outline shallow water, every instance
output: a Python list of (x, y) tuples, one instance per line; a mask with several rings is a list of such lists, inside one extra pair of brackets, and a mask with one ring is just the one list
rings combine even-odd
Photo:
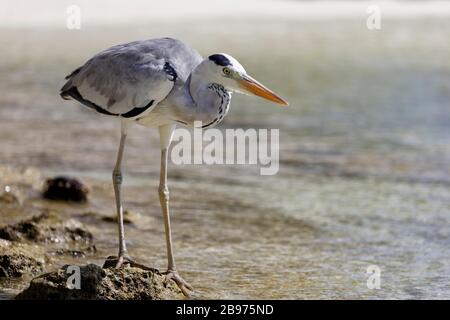
[[(449, 107), (450, 89), (449, 48), (450, 22), (441, 20), (385, 21), (380, 32), (369, 32), (357, 21), (323, 22), (246, 22), (237, 20), (232, 23), (235, 30), (245, 30), (238, 36), (225, 28), (230, 24), (206, 22), (193, 23), (189, 31), (167, 24), (130, 26), (126, 28), (93, 28), (88, 34), (45, 28), (1, 31), (0, 88), (0, 129), (1, 143), (0, 164), (18, 167), (36, 167), (43, 175), (72, 174), (83, 179), (91, 189), (91, 202), (83, 207), (43, 202), (32, 197), (25, 206), (28, 214), (50, 207), (68, 216), (74, 215), (89, 225), (96, 238), (98, 254), (85, 260), (98, 263), (116, 250), (116, 227), (85, 214), (114, 215), (113, 192), (109, 179), (118, 143), (118, 124), (113, 120), (88, 112), (75, 103), (63, 102), (57, 94), (64, 76), (96, 52), (112, 44), (164, 34), (184, 39), (205, 54), (226, 51), (238, 58), (250, 73), (289, 100), (290, 108), (279, 108), (257, 99), (239, 96), (233, 97), (231, 113), (218, 128), (280, 128), (280, 172), (274, 176), (259, 176), (257, 166), (171, 166), (169, 172), (175, 253), (180, 273), (197, 289), (194, 298), (326, 298), (347, 299), (449, 298), (450, 251), (450, 128)], [(138, 223), (126, 227), (130, 253), (142, 262), (165, 269), (165, 251), (163, 227), (157, 196), (159, 154), (156, 130), (136, 127), (131, 130), (124, 160), (125, 182), (124, 191), (125, 207), (133, 211)], [(366, 268), (375, 264), (381, 268), (381, 290), (368, 290)], [(10, 298), (25, 282), (0, 282), (0, 298)], [(21, 219), (18, 212), (0, 215), (0, 224)]]

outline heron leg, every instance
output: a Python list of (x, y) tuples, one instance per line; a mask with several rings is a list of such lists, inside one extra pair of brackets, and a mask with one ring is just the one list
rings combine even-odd
[(124, 228), (123, 219), (123, 208), (121, 198), (121, 190), (122, 178), (121, 165), (125, 142), (127, 134), (125, 130), (122, 130), (121, 135), (119, 148), (116, 163), (112, 175), (113, 184), (114, 188), (116, 204), (117, 212), (118, 227), (119, 237), (119, 250), (118, 259), (115, 266), (117, 268), (121, 267), (125, 260), (130, 260), (127, 251), (125, 240)]
[(167, 269), (165, 284), (172, 280), (176, 283), (181, 290), (185, 296), (189, 296), (189, 290), (193, 290), (192, 286), (187, 283), (177, 272), (173, 252), (170, 221), (169, 208), (169, 190), (167, 184), (167, 175), (168, 149), (166, 146), (161, 153), (161, 167), (160, 176), (159, 197), (163, 215), (164, 221), (166, 241), (168, 261), (168, 271)]

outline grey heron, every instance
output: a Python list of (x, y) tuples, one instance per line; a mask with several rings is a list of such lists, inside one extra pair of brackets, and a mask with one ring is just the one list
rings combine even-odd
[(97, 54), (66, 77), (67, 81), (59, 93), (63, 99), (74, 99), (86, 106), (102, 114), (117, 117), (121, 122), (121, 135), (116, 163), (112, 175), (118, 219), (119, 249), (118, 256), (114, 263), (117, 269), (125, 262), (134, 263), (128, 255), (125, 240), (121, 191), (122, 177), (121, 166), (128, 126), (133, 122), (146, 126), (153, 126), (159, 129), (161, 157), (159, 196), (164, 221), (168, 263), (166, 281), (173, 279), (186, 296), (192, 288), (177, 272), (173, 253), (169, 209), (169, 192), (167, 181), (168, 150), (176, 124), (192, 126), (195, 121), (202, 121), (204, 128), (210, 127), (222, 121), (229, 109), (232, 92), (251, 93), (281, 105), (288, 105), (286, 101), (247, 74), (245, 70), (239, 62), (228, 54), (213, 54), (203, 59), (197, 51), (181, 41), (170, 38), (162, 38), (133, 42), (114, 46)]

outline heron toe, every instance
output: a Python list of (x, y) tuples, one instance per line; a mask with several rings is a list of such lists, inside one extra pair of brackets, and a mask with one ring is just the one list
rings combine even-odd
[(117, 256), (109, 256), (105, 261), (103, 265), (103, 268), (117, 268), (117, 269), (123, 266), (123, 264), (131, 264), (133, 260), (127, 255), (121, 255)]
[(166, 278), (164, 282), (166, 286), (170, 280), (173, 280), (177, 285), (186, 297), (190, 297), (190, 292), (188, 291), (194, 291), (193, 287), (188, 283), (179, 275), (177, 271), (172, 271), (168, 270), (166, 274)]
[(135, 261), (127, 255), (117, 257), (115, 256), (109, 256), (106, 260), (103, 266), (103, 268), (114, 268), (118, 269), (122, 267), (124, 265), (129, 265), (132, 267), (139, 268), (143, 270), (146, 270), (155, 272), (158, 270), (157, 269), (146, 266)]

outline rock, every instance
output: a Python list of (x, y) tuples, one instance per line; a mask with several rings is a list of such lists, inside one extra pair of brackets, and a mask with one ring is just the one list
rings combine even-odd
[[(133, 221), (136, 216), (136, 213), (132, 212), (131, 212), (128, 210), (124, 210), (123, 215), (123, 223), (126, 224), (133, 224)], [(118, 221), (117, 215), (112, 215), (114, 216), (105, 216), (100, 219), (105, 222), (117, 223)]]
[(78, 281), (74, 280), (77, 267), (66, 265), (54, 272), (48, 273), (35, 278), (31, 281), (30, 286), (19, 294), (15, 299), (20, 300), (26, 299), (65, 300), (148, 300), (179, 299), (183, 298), (182, 292), (172, 280), (165, 286), (164, 284), (165, 276), (157, 270), (136, 268), (126, 264), (121, 269), (109, 268), (103, 268), (94, 264), (89, 265), (79, 266), (80, 275), (79, 290), (76, 287)]
[[(117, 217), (107, 216), (103, 217), (100, 219), (105, 222), (115, 223), (119, 222), (118, 221)], [(123, 219), (123, 223), (126, 224), (132, 224), (132, 221), (128, 218), (124, 216)]]
[(0, 238), (12, 241), (28, 241), (50, 243), (79, 243), (89, 245), (91, 245), (93, 240), (93, 235), (78, 221), (71, 219), (63, 221), (56, 216), (48, 213), (43, 213), (43, 214), (27, 219), (17, 223), (0, 227)]
[(4, 240), (0, 240), (0, 278), (5, 277), (11, 278), (20, 277), (24, 275), (35, 274), (42, 272), (43, 268), (43, 262), (28, 254), (27, 255), (27, 251), (22, 248), (14, 246), (11, 242)]
[[(123, 223), (137, 228), (141, 226), (156, 225), (156, 218), (149, 215), (144, 215), (136, 211), (132, 210), (123, 210)], [(116, 212), (107, 214), (93, 211), (88, 211), (76, 216), (82, 221), (86, 221), (87, 223), (96, 224), (105, 222), (106, 223), (117, 224), (118, 221)]]
[(83, 258), (96, 252), (92, 234), (78, 221), (71, 219), (63, 221), (53, 214), (45, 213), (22, 221), (17, 223), (0, 227), (0, 277), (20, 277), (25, 274), (35, 274), (43, 271), (44, 267), (56, 257), (63, 256), (73, 258)]
[(33, 258), (17, 253), (8, 253), (6, 254), (0, 254), (0, 277), (21, 277), (25, 274), (36, 274), (42, 271), (43, 267), (42, 264)]
[[(124, 224), (131, 226), (138, 229), (143, 227), (159, 225), (158, 218), (155, 217), (148, 214), (143, 214), (138, 211), (132, 210), (123, 210), (123, 220)], [(96, 225), (100, 223), (117, 224), (118, 221), (116, 212), (109, 212), (107, 213), (103, 212), (87, 211), (77, 216), (81, 221), (85, 221), (88, 223), (96, 224)]]
[(51, 200), (56, 200), (76, 202), (83, 203), (87, 201), (88, 189), (78, 180), (74, 178), (62, 176), (52, 178), (47, 180), (44, 189), (43, 194), (43, 198)]

